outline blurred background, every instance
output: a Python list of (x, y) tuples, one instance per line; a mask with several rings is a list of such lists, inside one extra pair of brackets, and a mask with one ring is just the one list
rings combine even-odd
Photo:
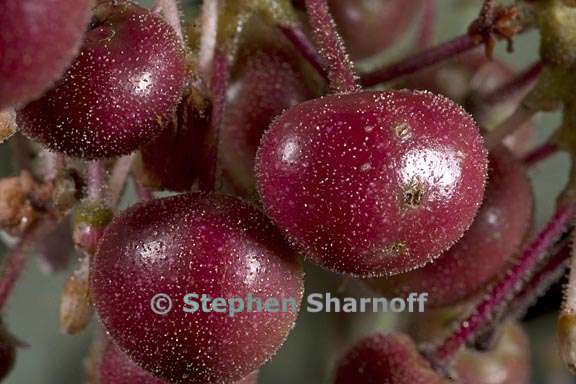
[[(61, 334), (58, 329), (59, 298), (67, 273), (45, 274), (36, 259), (30, 257), (28, 266), (7, 306), (5, 316), (9, 329), (18, 337), (28, 343), (29, 347), (20, 350), (15, 369), (5, 383), (11, 384), (34, 383), (48, 384), (83, 383), (85, 378), (83, 361), (88, 352), (95, 325), (79, 336), (69, 336)], [(386, 315), (340, 315), (302, 313), (296, 327), (277, 356), (262, 369), (259, 383), (269, 384), (318, 383), (326, 382), (333, 360), (343, 352), (343, 348), (357, 338), (377, 330), (387, 329), (394, 324), (394, 319)], [(560, 291), (556, 290), (524, 324), (530, 338), (533, 364), (532, 383), (564, 384), (574, 381), (564, 369), (557, 351), (555, 328), (556, 315), (548, 310), (558, 306)], [(529, 172), (535, 187), (536, 205), (536, 226), (540, 226), (552, 213), (556, 197), (566, 181), (568, 169), (567, 157), (559, 154), (533, 167)], [(463, 33), (477, 14), (479, 1), (439, 0), (441, 5), (436, 42), (441, 42)], [(515, 39), (515, 53), (505, 53), (504, 44), (499, 44), (495, 57), (510, 64), (513, 68), (522, 69), (538, 58), (538, 33), (530, 32)], [(336, 291), (341, 283), (340, 278), (318, 270), (307, 265), (307, 293), (317, 292)], [(545, 139), (560, 122), (559, 113), (541, 114), (537, 121), (539, 140)], [(400, 43), (369, 65), (401, 56), (408, 46), (411, 37), (409, 32), (405, 43)], [(0, 175), (13, 174), (8, 146), (0, 146)], [(186, 6), (191, 7), (196, 2), (188, 1)]]

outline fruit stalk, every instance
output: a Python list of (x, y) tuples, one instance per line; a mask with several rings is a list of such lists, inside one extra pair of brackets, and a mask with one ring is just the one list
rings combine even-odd
[(449, 41), (433, 47), (390, 65), (362, 75), (361, 78), (361, 84), (367, 87), (390, 81), (416, 72), (420, 70), (461, 54), (481, 45), (481, 41), (476, 40), (466, 33)]
[(300, 27), (296, 26), (279, 26), (279, 28), (287, 38), (307, 61), (316, 69), (318, 73), (326, 79), (328, 78), (328, 74), (325, 69), (326, 65), (324, 58), (319, 53), (314, 45)]
[(572, 372), (576, 372), (576, 242), (576, 230), (572, 235), (572, 243), (570, 249), (570, 271), (568, 283), (566, 287), (564, 300), (558, 321), (558, 335), (561, 355), (565, 363)]
[(509, 81), (503, 84), (485, 96), (483, 98), (483, 102), (488, 105), (495, 105), (508, 99), (524, 91), (537, 80), (541, 73), (543, 68), (543, 65), (541, 61), (537, 61)]
[(461, 322), (454, 332), (432, 351), (429, 356), (434, 365), (444, 366), (465, 343), (473, 337), (514, 294), (525, 277), (530, 274), (540, 260), (541, 255), (549, 249), (563, 232), (576, 213), (576, 204), (570, 204), (559, 209), (545, 227), (525, 249), (521, 256), (504, 277), (490, 288), (468, 316)]
[(124, 156), (118, 159), (116, 163), (112, 169), (109, 181), (109, 200), (112, 207), (116, 206), (120, 198), (125, 186), (127, 178), (130, 172), (135, 158), (134, 154), (130, 155)]
[(178, 0), (155, 0), (154, 9), (160, 12), (163, 16), (166, 21), (174, 30), (180, 40), (184, 42), (184, 35), (182, 30), (180, 9), (178, 4)]
[(513, 113), (506, 120), (489, 132), (486, 138), (486, 142), (489, 150), (503, 141), (507, 137), (526, 124), (535, 116), (538, 110), (525, 103), (521, 103)]
[(87, 191), (88, 199), (94, 201), (98, 201), (102, 199), (104, 190), (105, 179), (105, 175), (106, 171), (103, 162), (100, 160), (96, 160), (88, 162), (87, 167)]
[(558, 147), (555, 143), (547, 142), (542, 145), (536, 148), (524, 156), (522, 160), (524, 164), (528, 167), (533, 165), (548, 158), (554, 154), (558, 151)]
[(357, 79), (353, 64), (347, 53), (342, 40), (337, 31), (335, 22), (331, 14), (326, 0), (305, 0), (308, 17), (314, 33), (314, 37), (320, 50), (320, 54), (326, 59), (328, 67), (328, 78), (333, 92), (338, 93), (354, 93), (360, 89)]
[(205, 154), (204, 158), (205, 170), (199, 178), (199, 189), (203, 191), (214, 191), (216, 186), (218, 159), (218, 146), (221, 126), (223, 121), (226, 98), (226, 92), (230, 74), (230, 64), (226, 54), (219, 49), (216, 49), (214, 54), (210, 84), (210, 91), (212, 99), (212, 109), (210, 127), (205, 148)]
[(24, 268), (26, 261), (26, 256), (42, 237), (52, 230), (54, 223), (50, 220), (46, 220), (34, 224), (10, 250), (5, 258), (3, 268), (2, 276), (0, 279), (0, 309), (4, 307), (10, 295)]

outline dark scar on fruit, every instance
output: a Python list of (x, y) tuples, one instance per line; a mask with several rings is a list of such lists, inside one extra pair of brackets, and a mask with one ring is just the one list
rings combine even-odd
[(423, 196), (424, 192), (421, 184), (417, 182), (413, 182), (407, 186), (403, 193), (402, 198), (402, 208), (407, 209), (413, 209), (417, 208), (421, 206), (423, 200)]
[(403, 255), (407, 255), (409, 254), (409, 250), (407, 244), (402, 241), (395, 241), (383, 247), (381, 253), (382, 254), (386, 257), (396, 256)]
[(402, 141), (403, 141), (411, 137), (411, 128), (409, 124), (405, 122), (398, 122), (393, 125), (393, 130), (396, 137)]

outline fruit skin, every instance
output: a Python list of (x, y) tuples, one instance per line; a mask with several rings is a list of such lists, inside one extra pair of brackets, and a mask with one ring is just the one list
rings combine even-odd
[[(97, 381), (93, 384), (166, 384), (167, 382), (154, 376), (138, 366), (123, 352), (113, 342), (108, 342), (100, 358), (97, 373)], [(233, 384), (257, 384), (258, 372), (254, 372), (243, 379)]]
[(472, 297), (501, 272), (507, 269), (528, 234), (532, 221), (534, 203), (531, 185), (523, 165), (511, 152), (502, 145), (490, 152), (488, 178), (484, 201), (470, 229), (464, 234), (463, 238), (447, 251), (438, 259), (422, 268), (389, 278), (374, 279), (368, 282), (377, 292), (393, 297), (400, 296), (407, 296), (412, 292), (425, 292), (429, 294), (427, 305), (433, 307), (452, 305)]
[(77, 53), (90, 18), (92, 0), (0, 0), (0, 110), (19, 106), (38, 97), (55, 81), (62, 75)]
[(335, 384), (445, 384), (449, 382), (433, 370), (428, 362), (419, 353), (412, 339), (401, 333), (379, 334), (368, 337), (357, 343), (338, 363), (333, 382)]
[(282, 35), (270, 27), (261, 26), (246, 39), (248, 40), (241, 53), (227, 97), (227, 104), (221, 136), (221, 157), (225, 175), (227, 175), (237, 193), (244, 197), (253, 198), (257, 196), (254, 166), (256, 152), (263, 134), (268, 128), (273, 119), (287, 109), (305, 100), (312, 98), (315, 94), (305, 75), (305, 70), (297, 53), (287, 45)]
[(108, 342), (102, 354), (100, 363), (97, 372), (98, 379), (97, 384), (127, 384), (131, 383), (146, 384), (165, 384), (165, 381), (155, 377), (151, 374), (138, 366), (112, 342)]
[(486, 150), (473, 120), (462, 109), (446, 98), (425, 92), (403, 90), (328, 96), (299, 104), (276, 119), (263, 137), (256, 163), (257, 180), (262, 203), (269, 216), (291, 241), (316, 263), (334, 271), (365, 277), (397, 274), (421, 266), (434, 259), (461, 237), (472, 221), (482, 200), (486, 175)]
[(403, 1), (399, 0), (331, 0), (329, 4), (339, 30), (345, 42), (351, 57), (356, 60), (362, 59), (378, 53), (392, 45), (408, 28), (410, 24), (414, 19), (422, 5), (422, 0)]
[[(227, 313), (185, 312), (181, 306), (183, 297), (189, 293), (206, 294), (212, 297), (246, 297), (249, 293), (262, 298), (293, 298), (299, 303), (302, 297), (303, 272), (293, 253), (264, 215), (250, 205), (228, 196), (193, 193), (143, 203), (129, 209), (110, 224), (104, 235), (91, 265), (91, 290), (96, 308), (105, 327), (115, 342), (140, 366), (174, 383), (198, 384), (230, 383), (240, 379), (257, 369), (276, 352), (293, 326), (298, 314), (291, 312), (271, 313), (241, 312), (230, 318)], [(168, 294), (173, 300), (173, 309), (164, 316), (152, 313), (150, 300), (158, 293)]]
[(174, 31), (160, 16), (130, 2), (111, 2), (105, 1), (95, 9), (97, 22), (87, 34), (80, 53), (62, 79), (47, 93), (18, 112), (17, 121), (27, 136), (40, 142), (50, 149), (72, 156), (89, 159), (116, 156), (129, 153), (154, 137), (160, 131), (158, 121), (166, 117), (174, 109), (183, 89), (186, 72), (185, 56), (183, 48)]

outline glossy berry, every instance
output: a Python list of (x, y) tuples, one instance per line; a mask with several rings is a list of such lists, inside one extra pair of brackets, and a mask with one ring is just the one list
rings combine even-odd
[(334, 377), (333, 384), (339, 384), (445, 384), (449, 382), (433, 370), (428, 361), (421, 356), (412, 340), (406, 335), (399, 333), (392, 334), (377, 334), (364, 339), (355, 345), (338, 363)]
[(129, 153), (155, 136), (159, 131), (158, 121), (168, 116), (180, 98), (186, 72), (184, 51), (174, 31), (161, 17), (144, 8), (129, 2), (105, 2), (95, 10), (96, 19), (86, 37), (81, 52), (63, 78), (46, 94), (40, 99), (31, 103), (18, 113), (18, 122), (27, 136), (40, 142), (50, 149), (73, 156), (85, 158), (110, 157)]
[(422, 1), (418, 0), (403, 1), (399, 0), (330, 0), (330, 6), (339, 30), (353, 59), (360, 59), (368, 57), (380, 52), (392, 45), (408, 28), (420, 9)]
[[(234, 75), (233, 80), (228, 92), (226, 113), (221, 135), (222, 163), (225, 171), (236, 190), (243, 196), (252, 197), (256, 195), (254, 164), (257, 149), (263, 134), (268, 128), (273, 119), (287, 109), (305, 100), (313, 97), (313, 92), (306, 84), (305, 76), (301, 72), (301, 64), (296, 54), (282, 43), (282, 39), (272, 42), (261, 34), (243, 50)], [(277, 31), (271, 31), (263, 30), (273, 36), (279, 35)]]
[(0, 111), (9, 107), (16, 107), (40, 96), (55, 81), (59, 78), (77, 53), (84, 33), (89, 21), (92, 4), (92, 0), (0, 0)]
[(496, 147), (489, 156), (489, 176), (484, 201), (472, 225), (463, 238), (438, 259), (422, 268), (389, 278), (375, 279), (369, 282), (377, 291), (391, 296), (408, 295), (412, 292), (427, 292), (429, 296), (428, 306), (443, 306), (453, 304), (473, 296), (501, 272), (507, 269), (526, 237), (531, 226), (533, 210), (533, 199), (531, 186), (522, 164), (505, 147)]
[[(96, 308), (106, 329), (117, 344), (139, 365), (170, 382), (192, 384), (230, 383), (245, 377), (266, 362), (282, 344), (294, 324), (297, 312), (288, 310), (277, 313), (248, 310), (249, 294), (264, 301), (290, 299), (299, 304), (303, 290), (302, 270), (294, 255), (262, 213), (251, 206), (230, 197), (187, 194), (148, 202), (131, 208), (113, 221), (105, 232), (91, 266), (91, 290)], [(184, 298), (188, 293), (228, 299), (244, 298), (247, 310), (235, 314), (201, 311), (186, 312)], [(160, 293), (168, 295), (173, 303), (172, 310), (162, 316), (152, 310), (151, 298)], [(154, 307), (166, 308), (164, 300)]]
[(161, 190), (190, 191), (202, 171), (203, 144), (210, 127), (211, 110), (208, 102), (196, 94), (191, 94), (186, 96), (168, 121), (167, 125), (157, 137), (141, 148), (144, 175), (147, 186)]
[(334, 271), (365, 277), (396, 274), (416, 268), (434, 259), (461, 237), (472, 221), (482, 200), (487, 168), (486, 151), (474, 121), (463, 110), (448, 99), (425, 92), (405, 91), (391, 91), (329, 96), (299, 104), (276, 119), (263, 138), (257, 160), (257, 179), (263, 205), (271, 218), (298, 247), (315, 262)]

